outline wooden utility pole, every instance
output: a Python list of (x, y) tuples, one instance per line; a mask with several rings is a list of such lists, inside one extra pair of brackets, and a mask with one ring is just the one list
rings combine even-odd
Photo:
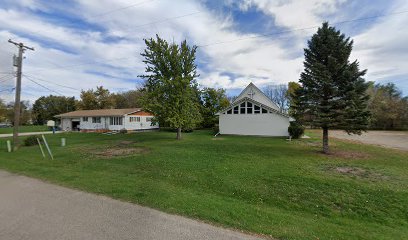
[(16, 151), (19, 145), (18, 136), (18, 129), (20, 122), (21, 103), (20, 102), (21, 88), (22, 66), (23, 58), (23, 54), (26, 49), (34, 51), (34, 48), (25, 46), (23, 43), (19, 43), (15, 42), (10, 39), (7, 41), (17, 46), (19, 50), (17, 61), (17, 70), (15, 94), (14, 114), (13, 139), (13, 151)]

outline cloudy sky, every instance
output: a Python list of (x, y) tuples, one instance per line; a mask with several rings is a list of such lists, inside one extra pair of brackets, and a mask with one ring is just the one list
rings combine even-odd
[(71, 0), (0, 0), (0, 97), (10, 102), (14, 94), (12, 55), (18, 51), (7, 39), (25, 43), (36, 51), (25, 51), (22, 98), (33, 101), (40, 96), (52, 94), (78, 97), (81, 89), (89, 89), (101, 85), (115, 92), (133, 89), (143, 82), (137, 76), (145, 72), (140, 54), (144, 48), (143, 39), (153, 37), (157, 34), (169, 41), (179, 42), (186, 38), (189, 44), (199, 45), (197, 60), (200, 76), (198, 81), (202, 87), (221, 87), (227, 89), (229, 95), (234, 95), (252, 81), (260, 87), (270, 84), (278, 84), (297, 81), (302, 70), (303, 52), (307, 41), (323, 21), (327, 21), (355, 40), (352, 60), (358, 59), (362, 68), (368, 69), (366, 80), (382, 83), (393, 82), (408, 96), (408, 1), (403, 0), (256, 0)]

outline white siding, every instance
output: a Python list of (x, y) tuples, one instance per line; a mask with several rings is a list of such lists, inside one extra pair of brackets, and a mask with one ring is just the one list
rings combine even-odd
[(64, 131), (72, 131), (72, 122), (70, 118), (62, 118), (61, 121), (61, 129)]
[(274, 113), (260, 114), (222, 114), (222, 112), (219, 116), (219, 125), (221, 134), (251, 135), (268, 136), (288, 136), (289, 118)]
[[(128, 115), (130, 116), (125, 116), (125, 118), (124, 123), (127, 130), (142, 130), (151, 129), (155, 129), (159, 128), (159, 126), (158, 124), (151, 126), (151, 122), (147, 122), (146, 119), (148, 117), (154, 117), (152, 116), (146, 116)], [(140, 117), (140, 122), (130, 122), (130, 117)]]
[(101, 117), (101, 122), (99, 123), (93, 123), (92, 121), (92, 117), (88, 117), (88, 121), (83, 121), (83, 117), (81, 117), (80, 120), (80, 129), (83, 130), (94, 130), (107, 129), (109, 122), (109, 118), (107, 117)]

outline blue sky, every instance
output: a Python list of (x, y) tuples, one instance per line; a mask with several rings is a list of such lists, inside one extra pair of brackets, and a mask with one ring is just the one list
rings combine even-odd
[[(157, 34), (170, 41), (178, 42), (186, 38), (190, 44), (198, 45), (197, 63), (200, 75), (198, 81), (202, 87), (221, 87), (227, 89), (228, 95), (235, 95), (252, 81), (261, 88), (270, 84), (284, 84), (290, 81), (297, 81), (303, 68), (303, 49), (309, 39), (323, 21), (328, 21), (355, 41), (351, 60), (358, 59), (361, 68), (368, 69), (366, 80), (381, 83), (393, 82), (408, 96), (408, 31), (404, 31), (408, 23), (408, 2), (403, 0), (384, 1), (380, 0), (296, 0), (291, 1), (271, 0), (177, 0), (73, 0), (69, 1), (23, 0), (18, 1), (1, 0), (0, 12), (0, 97), (10, 102), (13, 96), (12, 55), (17, 52), (16, 47), (6, 42), (9, 38), (35, 47), (35, 52), (27, 51), (25, 55), (23, 86), (23, 99), (33, 101), (40, 96), (59, 93), (68, 96), (79, 96), (81, 89), (89, 89), (101, 85), (115, 92), (133, 89), (143, 83), (137, 76), (145, 72), (140, 54), (144, 48), (143, 39), (153, 37)], [(50, 88), (53, 92), (36, 84), (32, 80)], [(343, 21), (361, 19), (349, 22)]]

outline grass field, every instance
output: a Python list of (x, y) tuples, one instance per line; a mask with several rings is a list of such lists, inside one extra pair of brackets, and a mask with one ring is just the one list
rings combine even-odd
[[(19, 131), (20, 133), (29, 132), (34, 132), (49, 131), (47, 126), (41, 125), (30, 125), (26, 126), (21, 126), (19, 127)], [(6, 128), (0, 128), (0, 134), (6, 134), (13, 133), (13, 127), (10, 127)]]
[[(214, 139), (207, 130), (184, 134), (182, 141), (175, 141), (175, 133), (165, 132), (154, 132), (107, 136), (102, 134), (64, 133), (48, 137), (56, 160), (42, 159), (38, 147), (23, 147), (16, 153), (0, 152), (0, 168), (62, 185), (112, 197), (223, 226), (282, 239), (408, 239), (408, 153), (399, 151), (341, 141), (331, 141), (333, 155), (327, 156), (320, 153), (320, 139), (316, 133), (309, 133), (313, 138), (289, 142), (283, 139), (239, 136), (221, 136)], [(58, 146), (61, 137), (67, 137), (67, 147)], [(5, 146), (5, 139), (1, 139), (0, 146)]]

